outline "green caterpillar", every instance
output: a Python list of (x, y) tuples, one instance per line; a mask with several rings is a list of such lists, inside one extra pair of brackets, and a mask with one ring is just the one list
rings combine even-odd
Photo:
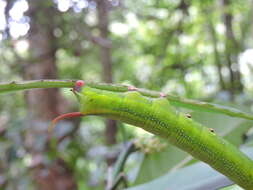
[(196, 158), (208, 164), (215, 169), (228, 177), (246, 190), (253, 190), (253, 161), (251, 160), (234, 146), (217, 135), (211, 130), (192, 120), (190, 116), (175, 110), (171, 105), (164, 94), (157, 92), (148, 91), (132, 87), (102, 84), (87, 84), (82, 87), (83, 83), (78, 85), (73, 89), (80, 102), (81, 106), (79, 112), (64, 115), (55, 119), (54, 123), (63, 118), (69, 116), (96, 115), (128, 123), (142, 128), (147, 131), (164, 138), (176, 146), (189, 153)]

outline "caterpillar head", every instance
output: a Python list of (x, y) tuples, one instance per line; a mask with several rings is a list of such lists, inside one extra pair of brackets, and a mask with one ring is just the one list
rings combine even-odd
[[(69, 113), (63, 114), (57, 117), (53, 120), (52, 121), (48, 129), (48, 133), (50, 134), (51, 137), (51, 134), (55, 126), (59, 121), (67, 118), (80, 117), (84, 115), (80, 112), (71, 112), (73, 113)], [(75, 83), (75, 85), (72, 90), (75, 95), (76, 95), (78, 99), (80, 99), (80, 95), (81, 89), (84, 85), (85, 87), (85, 82), (82, 80), (77, 80)]]

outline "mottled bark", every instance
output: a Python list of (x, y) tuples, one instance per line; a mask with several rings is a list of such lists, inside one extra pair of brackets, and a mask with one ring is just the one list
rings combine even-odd
[[(30, 128), (28, 133), (26, 136), (26, 147), (32, 156), (32, 167), (31, 171), (33, 174), (34, 179), (38, 185), (38, 189), (45, 190), (62, 190), (77, 189), (71, 172), (63, 161), (56, 161), (50, 165), (45, 165), (43, 155), (45, 155), (46, 147), (47, 128), (50, 121), (65, 110), (61, 107), (63, 99), (58, 89), (50, 89), (48, 90), (38, 90), (30, 91), (25, 94), (25, 98), (27, 103), (28, 115), (28, 125)], [(23, 77), (25, 80), (38, 79), (43, 79), (45, 78), (50, 79), (57, 78), (57, 71), (55, 54), (57, 49), (56, 46), (56, 40), (53, 34), (55, 17), (57, 17), (57, 11), (54, 9), (51, 1), (43, 0), (38, 1), (30, 0), (29, 3), (29, 11), (27, 13), (31, 20), (30, 25), (30, 29), (28, 39), (30, 47), (29, 51), (31, 60), (34, 60), (24, 69)]]
[(240, 48), (235, 37), (233, 29), (233, 16), (231, 12), (231, 10), (229, 10), (231, 4), (230, 0), (223, 0), (224, 11), (223, 15), (224, 19), (224, 23), (226, 31), (225, 32), (226, 36), (225, 43), (225, 57), (228, 69), (229, 69), (230, 77), (230, 83), (229, 90), (231, 93), (232, 97), (233, 97), (235, 93), (241, 92), (243, 90), (243, 86), (241, 81), (241, 77), (239, 69), (238, 59), (238, 55), (240, 51)]
[[(108, 40), (109, 30), (108, 32), (109, 20), (109, 5), (110, 1), (104, 0), (97, 0), (97, 5), (98, 25), (100, 33), (100, 37), (103, 39)], [(103, 78), (104, 82), (112, 83), (113, 81), (112, 67), (111, 50), (109, 47), (104, 46), (100, 46), (100, 55), (103, 72)], [(116, 139), (117, 127), (116, 121), (111, 120), (107, 120), (106, 125), (105, 135), (106, 137), (106, 142), (109, 146), (116, 143)]]

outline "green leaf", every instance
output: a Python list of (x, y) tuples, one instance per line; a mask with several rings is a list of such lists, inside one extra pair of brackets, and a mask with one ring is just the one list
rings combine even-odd
[(225, 185), (229, 185), (233, 183), (227, 179), (226, 178), (226, 177), (219, 173), (214, 170), (207, 165), (203, 163), (196, 163), (192, 165), (181, 169), (175, 172), (169, 173), (163, 176), (144, 184), (129, 188), (126, 190), (152, 190), (156, 189), (163, 190), (173, 189), (188, 190), (196, 190), (209, 189), (210, 187), (219, 188), (224, 186)]
[(219, 189), (221, 190), (243, 190), (243, 188), (242, 188), (237, 185), (233, 185), (223, 188)]
[[(156, 189), (163, 190), (171, 190), (175, 189), (186, 190), (193, 190), (214, 189), (221, 188), (233, 184), (233, 182), (204, 163), (199, 162), (178, 170), (174, 172), (170, 172), (163, 176), (144, 184), (129, 188), (124, 190), (152, 190)], [(253, 147), (249, 146), (245, 146), (241, 149), (250, 157), (253, 158)]]
[(135, 182), (136, 185), (139, 184), (145, 183), (166, 173), (176, 166), (179, 163), (187, 157), (188, 155), (187, 153), (171, 145), (168, 145), (164, 151), (148, 154), (146, 154), (139, 171), (138, 176)]

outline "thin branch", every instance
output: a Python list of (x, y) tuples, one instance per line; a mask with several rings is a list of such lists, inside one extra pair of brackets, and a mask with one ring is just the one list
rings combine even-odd
[(25, 90), (39, 88), (70, 88), (74, 87), (75, 83), (76, 80), (47, 80), (41, 79), (43, 80), (35, 80), (19, 82), (14, 81), (7, 83), (0, 83), (0, 94), (3, 93), (5, 93), (13, 91)]
[[(196, 100), (183, 98), (169, 94), (164, 94), (162, 93), (163, 94), (162, 97), (166, 98), (172, 105), (178, 107), (182, 107), (194, 110), (208, 112), (224, 114), (233, 117), (237, 117), (246, 119), (253, 120), (253, 115), (250, 114), (239, 110), (235, 108), (221, 105), (216, 104), (212, 103), (204, 102)], [(137, 89), (138, 92), (145, 96), (156, 97), (161, 97), (161, 93), (160, 92), (153, 91), (145, 89)]]
[[(168, 94), (164, 94), (164, 98), (168, 99), (171, 104), (175, 106), (183, 107), (194, 110), (203, 111), (207, 112), (220, 113), (234, 117), (238, 117), (246, 119), (253, 120), (253, 115), (246, 113), (235, 108), (233, 108), (216, 104), (198, 101), (196, 100), (187, 99), (175, 96)], [(40, 88), (73, 88), (75, 84), (76, 80), (51, 80), (43, 79), (41, 80), (33, 80), (29, 81), (17, 82), (13, 81), (8, 83), (0, 83), (0, 94), (13, 91), (33, 89)], [(128, 91), (128, 87), (123, 85), (118, 85), (98, 83), (87, 82), (86, 85), (96, 88), (110, 89), (114, 87), (115, 89), (122, 88), (121, 92)], [(159, 92), (136, 88), (136, 90), (145, 96), (157, 97), (161, 97), (161, 93)]]
[(120, 173), (116, 179), (115, 180), (112, 186), (109, 190), (116, 190), (118, 186), (121, 182), (124, 182), (125, 187), (127, 187), (128, 186), (126, 176), (125, 177), (124, 173)]
[(133, 142), (128, 142), (124, 147), (124, 149), (119, 156), (116, 163), (115, 163), (113, 171), (113, 177), (111, 178), (116, 179), (117, 176), (120, 175), (120, 174), (123, 170), (125, 163), (130, 154), (136, 150), (135, 146)]
[(126, 185), (127, 183), (126, 179), (123, 173), (123, 170), (127, 159), (132, 152), (136, 151), (136, 148), (133, 142), (131, 141), (125, 145), (123, 150), (120, 154), (113, 168), (113, 170), (111, 176), (107, 176), (109, 177), (107, 178), (111, 180), (108, 180), (108, 186), (105, 188), (108, 190), (115, 190), (117, 187), (122, 181), (125, 182)]

